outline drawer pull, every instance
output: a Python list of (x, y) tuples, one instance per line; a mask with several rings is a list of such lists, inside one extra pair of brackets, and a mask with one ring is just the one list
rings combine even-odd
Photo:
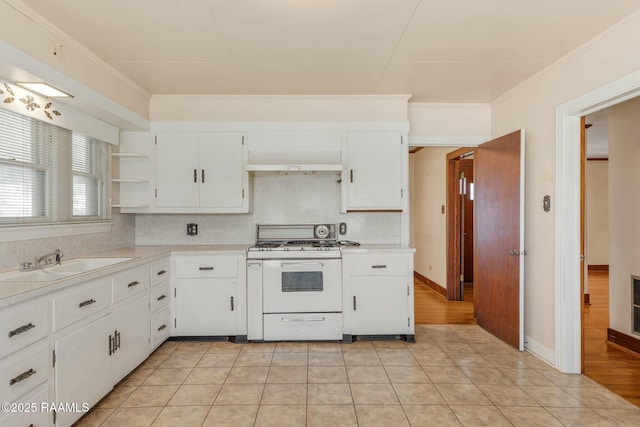
[(234, 311), (234, 298), (232, 295), (230, 298), (230, 305), (231, 311)]
[(160, 301), (168, 297), (164, 294), (160, 296), (157, 299), (157, 301)]
[(10, 380), (10, 386), (12, 386), (15, 384), (25, 380), (37, 373), (34, 369), (29, 369), (29, 370), (22, 373), (14, 378)]
[(388, 267), (385, 265), (372, 265), (371, 269), (385, 269)]
[(129, 289), (130, 288), (138, 285), (141, 283), (138, 281), (134, 281), (132, 282), (127, 285)]
[(168, 325), (164, 324), (159, 327), (158, 328), (158, 332), (159, 332), (167, 328), (167, 326)]
[(214, 267), (210, 266), (208, 267), (199, 267), (199, 270), (202, 271), (210, 271), (214, 270)]
[(356, 296), (353, 296), (353, 310), (356, 311), (357, 309), (357, 301)]
[(11, 338), (15, 336), (23, 333), (35, 327), (35, 325), (31, 323), (24, 325), (13, 330), (8, 333), (9, 338)]
[(157, 271), (157, 276), (160, 276), (166, 274), (167, 272), (166, 270), (162, 270), (158, 272)]
[(281, 318), (281, 322), (322, 322), (326, 321), (324, 317), (320, 318)]
[(95, 303), (97, 301), (93, 299), (89, 299), (91, 300), (82, 301), (84, 302), (79, 303), (79, 308), (84, 308), (82, 307), (88, 306)]

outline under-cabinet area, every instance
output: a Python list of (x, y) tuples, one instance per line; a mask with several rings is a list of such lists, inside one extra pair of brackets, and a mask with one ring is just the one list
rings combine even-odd
[[(334, 257), (321, 260), (262, 260), (257, 270), (255, 255), (244, 246), (146, 247), (124, 248), (111, 251), (99, 261), (68, 260), (68, 264), (97, 265), (83, 273), (39, 284), (24, 282), (25, 292), (0, 295), (0, 399), (15, 405), (29, 405), (37, 410), (30, 413), (2, 413), (0, 426), (13, 426), (24, 421), (35, 426), (70, 426), (93, 407), (167, 339), (226, 341), (230, 344), (251, 342), (267, 346), (274, 341), (327, 341), (348, 343), (373, 336), (413, 341), (413, 292), (405, 287), (410, 282), (413, 251), (408, 248), (391, 247), (342, 249), (317, 252)], [(272, 280), (285, 274), (284, 281)], [(66, 268), (63, 260), (58, 269)]]

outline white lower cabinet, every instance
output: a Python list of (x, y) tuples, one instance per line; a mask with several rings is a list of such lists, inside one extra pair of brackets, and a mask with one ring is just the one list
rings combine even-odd
[(246, 256), (243, 250), (242, 255), (207, 253), (175, 256), (173, 307), (173, 336), (220, 336), (243, 340), (246, 339)]
[(176, 282), (176, 294), (175, 298), (176, 316), (176, 333), (180, 336), (229, 336), (236, 335), (237, 322), (236, 317), (236, 307), (237, 303), (236, 290), (237, 285), (235, 281), (229, 281), (222, 279), (184, 279)]
[(414, 332), (413, 295), (413, 253), (408, 253), (378, 252), (344, 253), (343, 260), (344, 314), (346, 318), (345, 325), (345, 334), (352, 335), (399, 335), (409, 340), (413, 340)]
[(152, 351), (164, 342), (170, 335), (170, 313), (169, 306), (153, 314), (151, 318), (151, 349)]
[(148, 295), (145, 293), (112, 312), (112, 321), (113, 333), (115, 337), (113, 357), (114, 358), (113, 371), (114, 375), (113, 380), (114, 385), (135, 368), (149, 355), (150, 349), (150, 340), (149, 327), (150, 317), (149, 310)]
[[(110, 391), (113, 385), (113, 366), (114, 360), (112, 356), (113, 340), (113, 325), (111, 316), (107, 315), (57, 339), (55, 343), (56, 360), (55, 365), (55, 399), (57, 404), (66, 403), (81, 405), (85, 403), (92, 407), (105, 395)], [(59, 412), (57, 416), (56, 426), (69, 426), (84, 414), (72, 412)]]
[(0, 412), (0, 426), (5, 427), (45, 427), (53, 424), (53, 414), (50, 410), (50, 403), (48, 385), (45, 384), (26, 396), (22, 397), (19, 401), (14, 403), (15, 407), (6, 412)]

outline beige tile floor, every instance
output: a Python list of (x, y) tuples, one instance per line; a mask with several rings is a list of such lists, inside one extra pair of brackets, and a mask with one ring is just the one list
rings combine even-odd
[(327, 343), (252, 343), (243, 345), (224, 342), (166, 342), (122, 382), (79, 422), (77, 426), (177, 426), (184, 427), (199, 426), (458, 426), (640, 426), (640, 409), (584, 376), (562, 374), (531, 354), (514, 350), (475, 325), (417, 325), (416, 343), (410, 344), (398, 341), (360, 341), (353, 344)]

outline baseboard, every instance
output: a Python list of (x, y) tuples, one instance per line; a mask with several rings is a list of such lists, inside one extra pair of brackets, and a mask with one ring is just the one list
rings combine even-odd
[(625, 350), (629, 351), (638, 355), (640, 355), (640, 338), (628, 335), (619, 331), (607, 327), (607, 342), (613, 344)]
[(556, 355), (555, 351), (541, 344), (527, 336), (525, 336), (525, 350), (531, 353), (550, 365), (552, 367), (556, 367)]
[(609, 270), (609, 265), (588, 265), (588, 271), (589, 273), (596, 272), (602, 272), (600, 273), (608, 272)]
[(415, 271), (414, 272), (414, 277), (421, 282), (425, 284), (435, 291), (437, 292), (446, 298), (447, 296), (447, 289), (441, 286), (435, 282)]

